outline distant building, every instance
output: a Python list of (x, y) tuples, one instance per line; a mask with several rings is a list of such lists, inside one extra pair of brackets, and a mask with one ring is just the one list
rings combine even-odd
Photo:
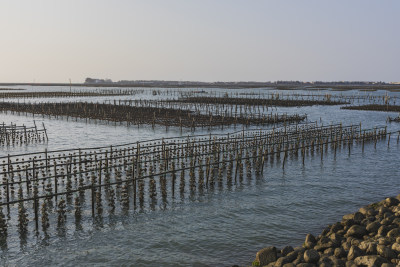
[(112, 83), (112, 80), (110, 79), (98, 79), (90, 78), (86, 78), (85, 80), (85, 84), (95, 84), (108, 83)]

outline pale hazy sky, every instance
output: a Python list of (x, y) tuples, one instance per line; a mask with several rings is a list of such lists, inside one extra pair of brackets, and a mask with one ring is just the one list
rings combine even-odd
[(74, 82), (83, 82), (86, 77), (136, 80), (140, 79), (218, 81), (335, 80), (400, 81), (400, 0), (301, 0), (252, 1), (246, 0), (107, 0), (0, 0), (0, 82), (68, 82), (69, 77)]

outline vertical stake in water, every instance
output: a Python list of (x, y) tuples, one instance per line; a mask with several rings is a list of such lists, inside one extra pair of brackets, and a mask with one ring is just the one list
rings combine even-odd
[(136, 181), (134, 173), (135, 173), (135, 163), (136, 162), (132, 161), (132, 168), (131, 177), (133, 185), (133, 198), (134, 210), (136, 207)]
[(48, 137), (46, 128), (45, 127), (44, 122), (42, 122), (43, 127), (47, 141), (48, 141)]
[(94, 185), (92, 182), (91, 191), (91, 196), (92, 212), (92, 216), (94, 219), (95, 213), (95, 206), (94, 208), (95, 204), (94, 202), (95, 200), (94, 201), (95, 196), (94, 189)]
[(39, 227), (38, 220), (38, 203), (37, 194), (37, 190), (34, 190), (34, 206), (35, 222), (35, 227), (37, 233)]
[(10, 201), (9, 194), (9, 183), (10, 171), (11, 165), (10, 156), (8, 153), (8, 176), (6, 182), (6, 187), (7, 193), (6, 191), (7, 203), (7, 208), (8, 214), (10, 213), (10, 209), (9, 202)]

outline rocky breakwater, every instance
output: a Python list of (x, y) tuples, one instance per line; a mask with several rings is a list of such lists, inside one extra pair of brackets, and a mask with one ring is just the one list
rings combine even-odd
[(303, 267), (322, 266), (400, 266), (400, 194), (396, 197), (390, 197), (380, 202), (371, 204), (361, 208), (356, 213), (344, 215), (341, 221), (326, 227), (321, 234), (315, 237), (311, 234), (307, 235), (302, 246), (294, 248), (289, 245), (280, 250), (275, 247), (268, 247), (261, 250), (257, 253), (256, 258), (252, 264), (254, 266), (282, 266), (286, 267), (299, 266)]

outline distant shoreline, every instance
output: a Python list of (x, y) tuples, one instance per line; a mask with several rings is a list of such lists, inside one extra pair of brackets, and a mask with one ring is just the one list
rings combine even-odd
[(200, 83), (192, 82), (185, 82), (153, 81), (147, 81), (143, 82), (137, 81), (139, 82), (127, 83), (71, 83), (73, 84), (65, 83), (0, 83), (0, 86), (63, 86), (67, 87), (71, 86), (78, 87), (123, 87), (154, 88), (215, 88), (238, 89), (270, 88), (280, 90), (300, 90), (304, 89), (313, 90), (328, 90), (330, 89), (334, 91), (363, 90), (367, 91), (384, 90), (397, 92), (400, 91), (400, 84), (345, 84), (325, 83), (317, 84), (319, 83), (287, 84), (266, 83), (256, 82), (224, 82), (210, 83), (198, 82)]

